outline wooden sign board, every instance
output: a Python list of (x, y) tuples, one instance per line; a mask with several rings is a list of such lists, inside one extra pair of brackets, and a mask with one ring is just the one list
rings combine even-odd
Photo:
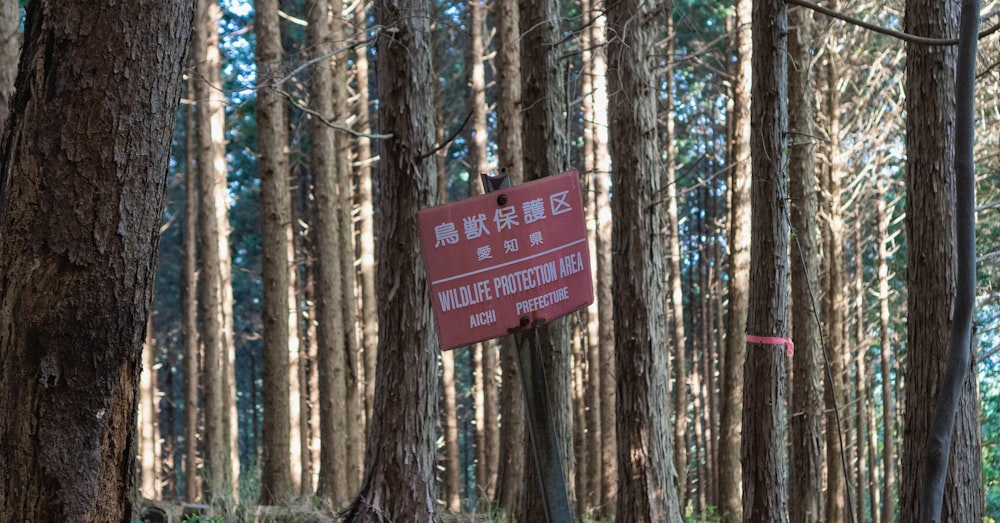
[(501, 336), (530, 326), (539, 321), (549, 321), (588, 306), (594, 300), (591, 266), (579, 176), (575, 171), (552, 176), (446, 205), (421, 210), (417, 216), (423, 257), (431, 283), (431, 295), (441, 348), (446, 350)]

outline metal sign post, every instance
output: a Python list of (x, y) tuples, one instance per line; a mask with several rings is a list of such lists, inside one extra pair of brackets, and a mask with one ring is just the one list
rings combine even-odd
[[(537, 323), (532, 323), (530, 318), (526, 316), (521, 319), (522, 327), (530, 325), (528, 330), (515, 335), (518, 354), (517, 358), (526, 408), (526, 418), (533, 456), (545, 513), (545, 521), (549, 523), (569, 523), (573, 520), (556, 431), (548, 404), (548, 389), (541, 354)], [(504, 168), (499, 176), (492, 177), (481, 173), (485, 193), (511, 187), (509, 176)]]

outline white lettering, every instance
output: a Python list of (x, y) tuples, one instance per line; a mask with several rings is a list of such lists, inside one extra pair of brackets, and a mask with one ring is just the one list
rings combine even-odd
[(438, 298), (441, 304), (442, 311), (446, 312), (485, 302), (493, 299), (493, 293), (488, 280), (483, 280), (475, 283), (445, 290), (438, 292)]
[(493, 279), (493, 286), (496, 296), (501, 297), (532, 289), (552, 282), (558, 279), (556, 265), (555, 261), (550, 261), (543, 264), (509, 274), (498, 276)]
[(491, 309), (490, 310), (470, 315), (470, 328), (483, 327), (497, 322), (495, 310)]
[(569, 299), (568, 287), (563, 287), (548, 293), (525, 300), (517, 303), (516, 308), (517, 314), (520, 315), (547, 308), (555, 304)]
[(570, 255), (563, 257), (560, 261), (560, 278), (575, 274), (582, 271), (584, 267), (582, 255), (578, 251)]

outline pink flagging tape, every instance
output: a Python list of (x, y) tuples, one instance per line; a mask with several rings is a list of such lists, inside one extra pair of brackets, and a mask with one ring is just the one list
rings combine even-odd
[(772, 337), (750, 335), (746, 335), (746, 341), (749, 343), (756, 343), (772, 345), (783, 345), (787, 347), (786, 353), (790, 358), (794, 352), (794, 343), (790, 338)]

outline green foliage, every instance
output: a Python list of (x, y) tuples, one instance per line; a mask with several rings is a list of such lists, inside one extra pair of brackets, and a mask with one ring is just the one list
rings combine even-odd
[(717, 511), (717, 507), (713, 505), (708, 505), (703, 513), (697, 514), (690, 510), (683, 516), (683, 520), (687, 523), (718, 523), (722, 521), (721, 515)]
[(183, 522), (186, 523), (223, 523), (223, 520), (218, 516), (210, 516), (194, 514), (191, 514), (184, 517)]

